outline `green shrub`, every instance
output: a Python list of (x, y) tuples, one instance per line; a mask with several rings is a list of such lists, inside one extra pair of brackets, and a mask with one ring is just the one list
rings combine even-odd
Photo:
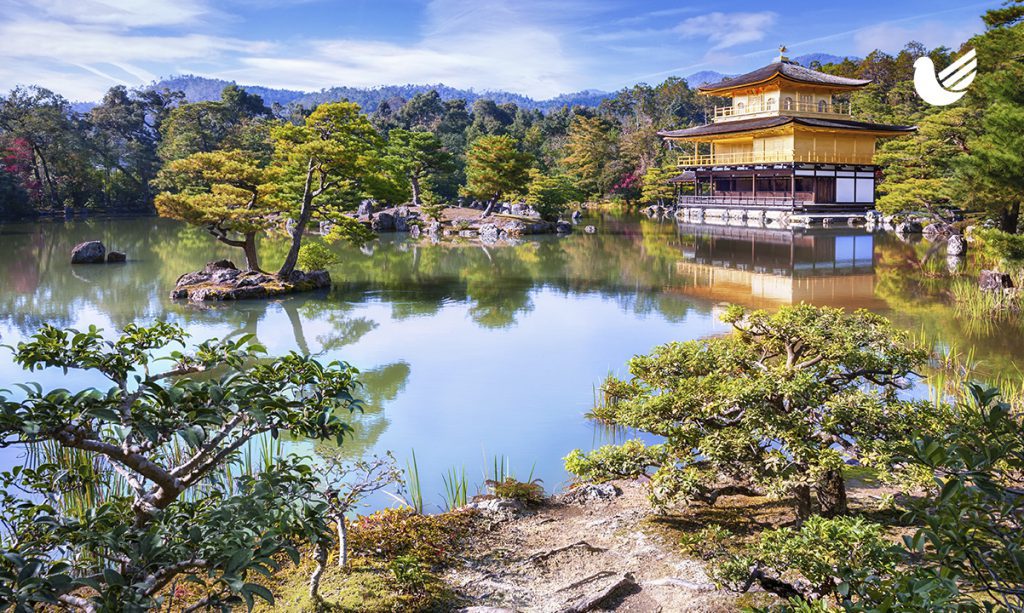
[(385, 509), (366, 516), (359, 517), (352, 525), (349, 532), (349, 548), (354, 556), (379, 559), (389, 562), (403, 556), (413, 556), (430, 567), (434, 567), (452, 562), (470, 528), (471, 511), (458, 511), (435, 515), (419, 515), (410, 507), (394, 509)]
[(976, 228), (972, 235), (980, 247), (983, 254), (986, 258), (1003, 266), (1014, 268), (1019, 268), (1024, 265), (1024, 236), (1005, 232), (995, 229)]
[(731, 543), (735, 542), (735, 535), (729, 530), (717, 524), (711, 524), (697, 532), (686, 532), (680, 539), (680, 545), (684, 552), (706, 560), (717, 559), (724, 557), (729, 553)]
[(420, 208), (424, 217), (436, 221), (441, 221), (443, 216), (443, 212), (447, 205), (442, 198), (431, 191), (425, 191), (421, 196), (421, 203)]
[(649, 467), (660, 465), (664, 461), (665, 453), (663, 446), (659, 445), (647, 446), (640, 439), (632, 439), (619, 446), (609, 445), (603, 446), (587, 454), (577, 448), (564, 458), (566, 470), (582, 481), (600, 483), (618, 478), (634, 478), (644, 475)]
[(326, 243), (318, 241), (307, 241), (300, 248), (298, 259), (298, 267), (303, 270), (309, 271), (320, 270), (324, 270), (338, 262), (337, 257)]
[(502, 498), (513, 499), (532, 504), (541, 502), (544, 498), (544, 489), (539, 479), (535, 479), (529, 482), (523, 482), (511, 477), (507, 477), (503, 480), (499, 481), (491, 480), (487, 480), (486, 484), (495, 496)]

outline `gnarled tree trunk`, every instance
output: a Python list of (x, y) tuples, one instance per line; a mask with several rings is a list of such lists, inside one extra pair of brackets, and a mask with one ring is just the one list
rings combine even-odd
[(312, 183), (314, 167), (314, 160), (310, 158), (303, 193), (303, 199), (300, 213), (291, 233), (292, 241), (289, 251), (283, 264), (277, 273), (278, 277), (287, 279), (295, 269), (304, 233), (313, 213), (313, 198)]
[(1005, 207), (1000, 214), (1000, 230), (1009, 233), (1017, 233), (1020, 211), (1020, 202), (1016, 202)]
[(341, 513), (335, 516), (335, 520), (337, 529), (338, 541), (338, 564), (339, 568), (344, 569), (347, 564), (347, 527), (344, 515), (345, 514)]
[(310, 578), (309, 589), (309, 597), (315, 603), (320, 601), (319, 589), (321, 581), (326, 565), (328, 557), (328, 544), (322, 540), (316, 544), (314, 559), (316, 563), (316, 567)]
[(481, 216), (483, 218), (489, 217), (495, 204), (496, 204), (499, 199), (501, 195), (496, 193), (488, 202)]
[(247, 269), (252, 271), (263, 272), (260, 267), (259, 264), (256, 242), (256, 232), (250, 232), (245, 234), (243, 244), (243, 248), (245, 255)]
[(421, 199), (421, 192), (420, 177), (415, 173), (410, 174), (410, 180), (412, 196), (412, 206), (421, 206), (422, 202)]
[(818, 480), (815, 487), (821, 515), (830, 518), (848, 514), (848, 505), (845, 481), (841, 470), (830, 470), (823, 474)]
[(792, 489), (796, 504), (796, 509), (797, 523), (801, 525), (803, 521), (811, 516), (812, 512), (812, 502), (810, 485), (797, 485)]

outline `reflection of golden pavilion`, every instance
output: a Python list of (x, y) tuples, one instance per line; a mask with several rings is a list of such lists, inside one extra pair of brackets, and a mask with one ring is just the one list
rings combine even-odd
[(850, 308), (881, 308), (886, 304), (875, 297), (874, 238), (871, 234), (853, 229), (819, 229), (807, 232), (776, 229), (689, 224), (678, 226), (684, 235), (684, 260), (677, 263), (677, 272), (684, 282), (678, 291), (692, 296), (756, 307), (771, 307), (802, 302), (822, 306), (840, 306)]

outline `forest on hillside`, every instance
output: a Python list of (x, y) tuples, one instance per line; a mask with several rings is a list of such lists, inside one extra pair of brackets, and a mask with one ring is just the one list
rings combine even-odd
[[(265, 154), (273, 125), (301, 124), (315, 108), (294, 104), (270, 104), (259, 95), (227, 84), (217, 100), (188, 102), (181, 90), (114, 87), (93, 107), (84, 112), (57, 93), (38, 87), (19, 87), (0, 98), (0, 216), (148, 213), (153, 211), (154, 180), (163, 165), (191, 154), (230, 148)], [(880, 147), (878, 161), (886, 167), (879, 205), (886, 212), (925, 211), (937, 213), (954, 206), (988, 215), (1007, 231), (1017, 231), (1024, 174), (1024, 65), (1024, 30), (1019, 3), (985, 13), (986, 31), (963, 44), (978, 49), (980, 75), (965, 99), (948, 107), (929, 107), (913, 91), (914, 60), (927, 54), (940, 67), (948, 65), (961, 49), (930, 49), (911, 41), (896, 55), (875, 51), (865, 57), (812, 67), (831, 73), (873, 80), (871, 86), (850, 95), (855, 117), (859, 120), (920, 126), (915, 136), (887, 141)], [(620, 200), (631, 203), (665, 197), (676, 154), (656, 133), (707, 122), (710, 110), (724, 101), (699, 95), (685, 80), (674, 76), (657, 85), (639, 84), (609, 95), (595, 105), (566, 105), (546, 112), (509, 101), (450, 99), (433, 89), (404, 98), (396, 95), (380, 102), (368, 117), (385, 144), (393, 130), (431, 133), (452, 161), (426, 178), (430, 193), (447, 203), (465, 194), (467, 150), (484, 136), (507, 136), (537, 175), (565, 177), (582, 198)], [(409, 190), (398, 189), (383, 198), (403, 198)], [(381, 165), (389, 159), (382, 149)]]

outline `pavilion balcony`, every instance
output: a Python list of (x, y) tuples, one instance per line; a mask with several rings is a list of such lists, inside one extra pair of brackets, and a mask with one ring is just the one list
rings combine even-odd
[(802, 152), (798, 153), (792, 150), (770, 150), (766, 151), (749, 151), (686, 156), (678, 158), (678, 167), (700, 167), (751, 164), (800, 162), (805, 163), (848, 164), (864, 165), (873, 163), (873, 154), (853, 154), (826, 152)]
[(730, 193), (711, 195), (679, 195), (677, 202), (680, 206), (698, 206), (751, 207), (768, 210), (790, 210), (798, 206), (813, 202), (813, 194), (798, 194), (794, 196), (761, 195)]
[(782, 115), (796, 115), (814, 117), (850, 117), (852, 113), (850, 104), (845, 102), (833, 103), (822, 101), (814, 103), (808, 103), (784, 100), (780, 103), (773, 99), (768, 99), (763, 101), (756, 101), (745, 104), (736, 104), (731, 106), (715, 107), (714, 112), (714, 122), (727, 121), (733, 119), (746, 119)]

